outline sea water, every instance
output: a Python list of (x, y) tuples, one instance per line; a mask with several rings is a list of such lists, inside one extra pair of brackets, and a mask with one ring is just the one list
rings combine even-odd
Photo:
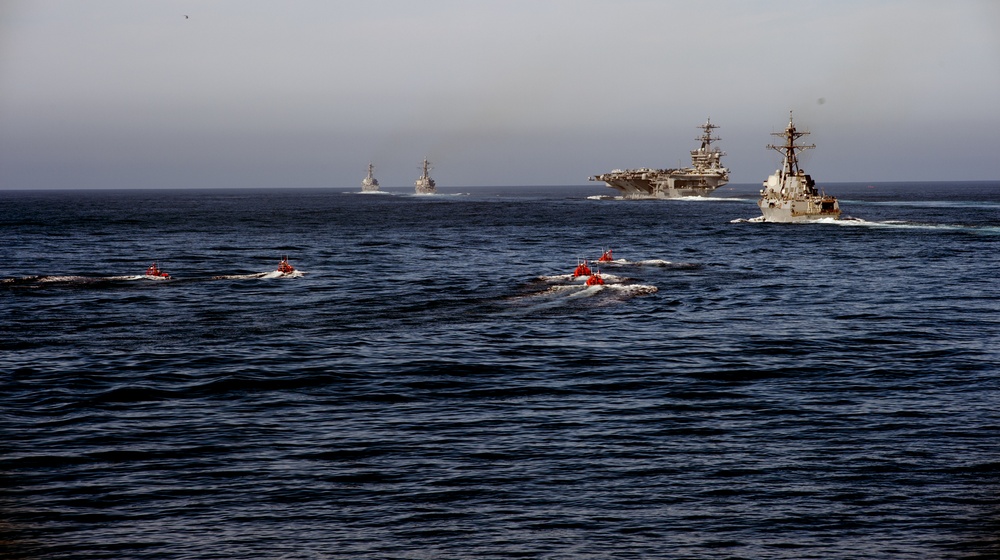
[[(1000, 183), (992, 183), (826, 184), (848, 219), (816, 224), (756, 224), (755, 185), (725, 186), (706, 200), (594, 200), (615, 191), (601, 187), (440, 188), (436, 196), (413, 196), (410, 188), (375, 197), (340, 189), (0, 192), (0, 473), (0, 558), (789, 558), (960, 558), (1000, 556)], [(605, 285), (589, 287), (570, 273), (584, 258), (605, 277)], [(155, 260), (171, 279), (147, 280), (142, 271)], [(300, 272), (293, 277), (273, 274), (284, 255)], [(616, 261), (593, 263), (609, 247)]]

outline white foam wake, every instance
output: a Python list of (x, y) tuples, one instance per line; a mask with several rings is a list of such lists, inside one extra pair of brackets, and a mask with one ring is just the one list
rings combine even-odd
[[(565, 274), (561, 275), (547, 275), (539, 276), (538, 279), (547, 282), (572, 282), (583, 283), (587, 281), (588, 277), (589, 276), (583, 275), (575, 277), (571, 274)], [(600, 276), (605, 282), (622, 282), (626, 278), (619, 276), (602, 272), (601, 271)]]
[(937, 224), (910, 222), (901, 220), (869, 221), (858, 218), (848, 218), (850, 219), (838, 220), (831, 222), (841, 226), (850, 227), (861, 227), (897, 229), (953, 231), (960, 231), (986, 233), (996, 234), (1000, 233), (1000, 227), (996, 226), (976, 226), (956, 224)]
[(302, 277), (304, 273), (298, 270), (288, 273), (283, 273), (276, 270), (274, 271), (246, 274), (226, 275), (217, 275), (212, 277), (213, 280), (236, 280), (259, 279), (286, 278), (295, 278)]
[(303, 276), (304, 272), (299, 270), (295, 270), (289, 273), (284, 273), (276, 270), (264, 274), (261, 278), (265, 278), (269, 279), (274, 278), (298, 278)]

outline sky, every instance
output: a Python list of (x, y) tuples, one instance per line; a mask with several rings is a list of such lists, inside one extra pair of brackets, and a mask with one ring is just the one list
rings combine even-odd
[(807, 152), (801, 164), (819, 182), (939, 181), (999, 180), (1000, 172), (1000, 3), (993, 0), (772, 0), (671, 1), (667, 0), (3, 0), (0, 4), (0, 189), (86, 188), (358, 187), (372, 161), (382, 187), (411, 187), (426, 156), (439, 186), (582, 185), (593, 175), (619, 168), (685, 166), (706, 118), (716, 124), (732, 183), (760, 183), (779, 166), (780, 155), (766, 148), (794, 111), (795, 122), (818, 147)]

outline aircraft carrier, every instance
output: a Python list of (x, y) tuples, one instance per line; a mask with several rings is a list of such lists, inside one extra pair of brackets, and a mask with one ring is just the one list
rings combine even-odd
[(591, 181), (603, 181), (609, 187), (620, 191), (623, 198), (673, 198), (693, 196), (705, 196), (729, 182), (729, 169), (722, 166), (721, 157), (726, 154), (717, 147), (712, 147), (712, 142), (720, 139), (712, 136), (712, 130), (719, 127), (708, 120), (700, 128), (705, 132), (696, 139), (701, 143), (699, 148), (690, 152), (692, 162), (690, 167), (671, 169), (656, 169), (648, 168), (617, 170), (607, 173), (590, 177)]

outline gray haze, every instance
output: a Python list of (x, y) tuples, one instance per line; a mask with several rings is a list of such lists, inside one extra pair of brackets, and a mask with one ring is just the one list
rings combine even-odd
[(359, 186), (370, 160), (383, 186), (411, 186), (426, 155), (441, 186), (584, 184), (589, 175), (626, 167), (686, 164), (700, 125), (708, 116), (717, 124), (734, 183), (759, 183), (778, 165), (778, 155), (764, 147), (786, 123), (790, 108), (818, 146), (803, 164), (818, 181), (1000, 180), (1000, 3), (987, 0), (740, 1), (680, 2), (649, 0), (399, 0), (321, 1), (8, 0), (0, 5), (0, 188)]

